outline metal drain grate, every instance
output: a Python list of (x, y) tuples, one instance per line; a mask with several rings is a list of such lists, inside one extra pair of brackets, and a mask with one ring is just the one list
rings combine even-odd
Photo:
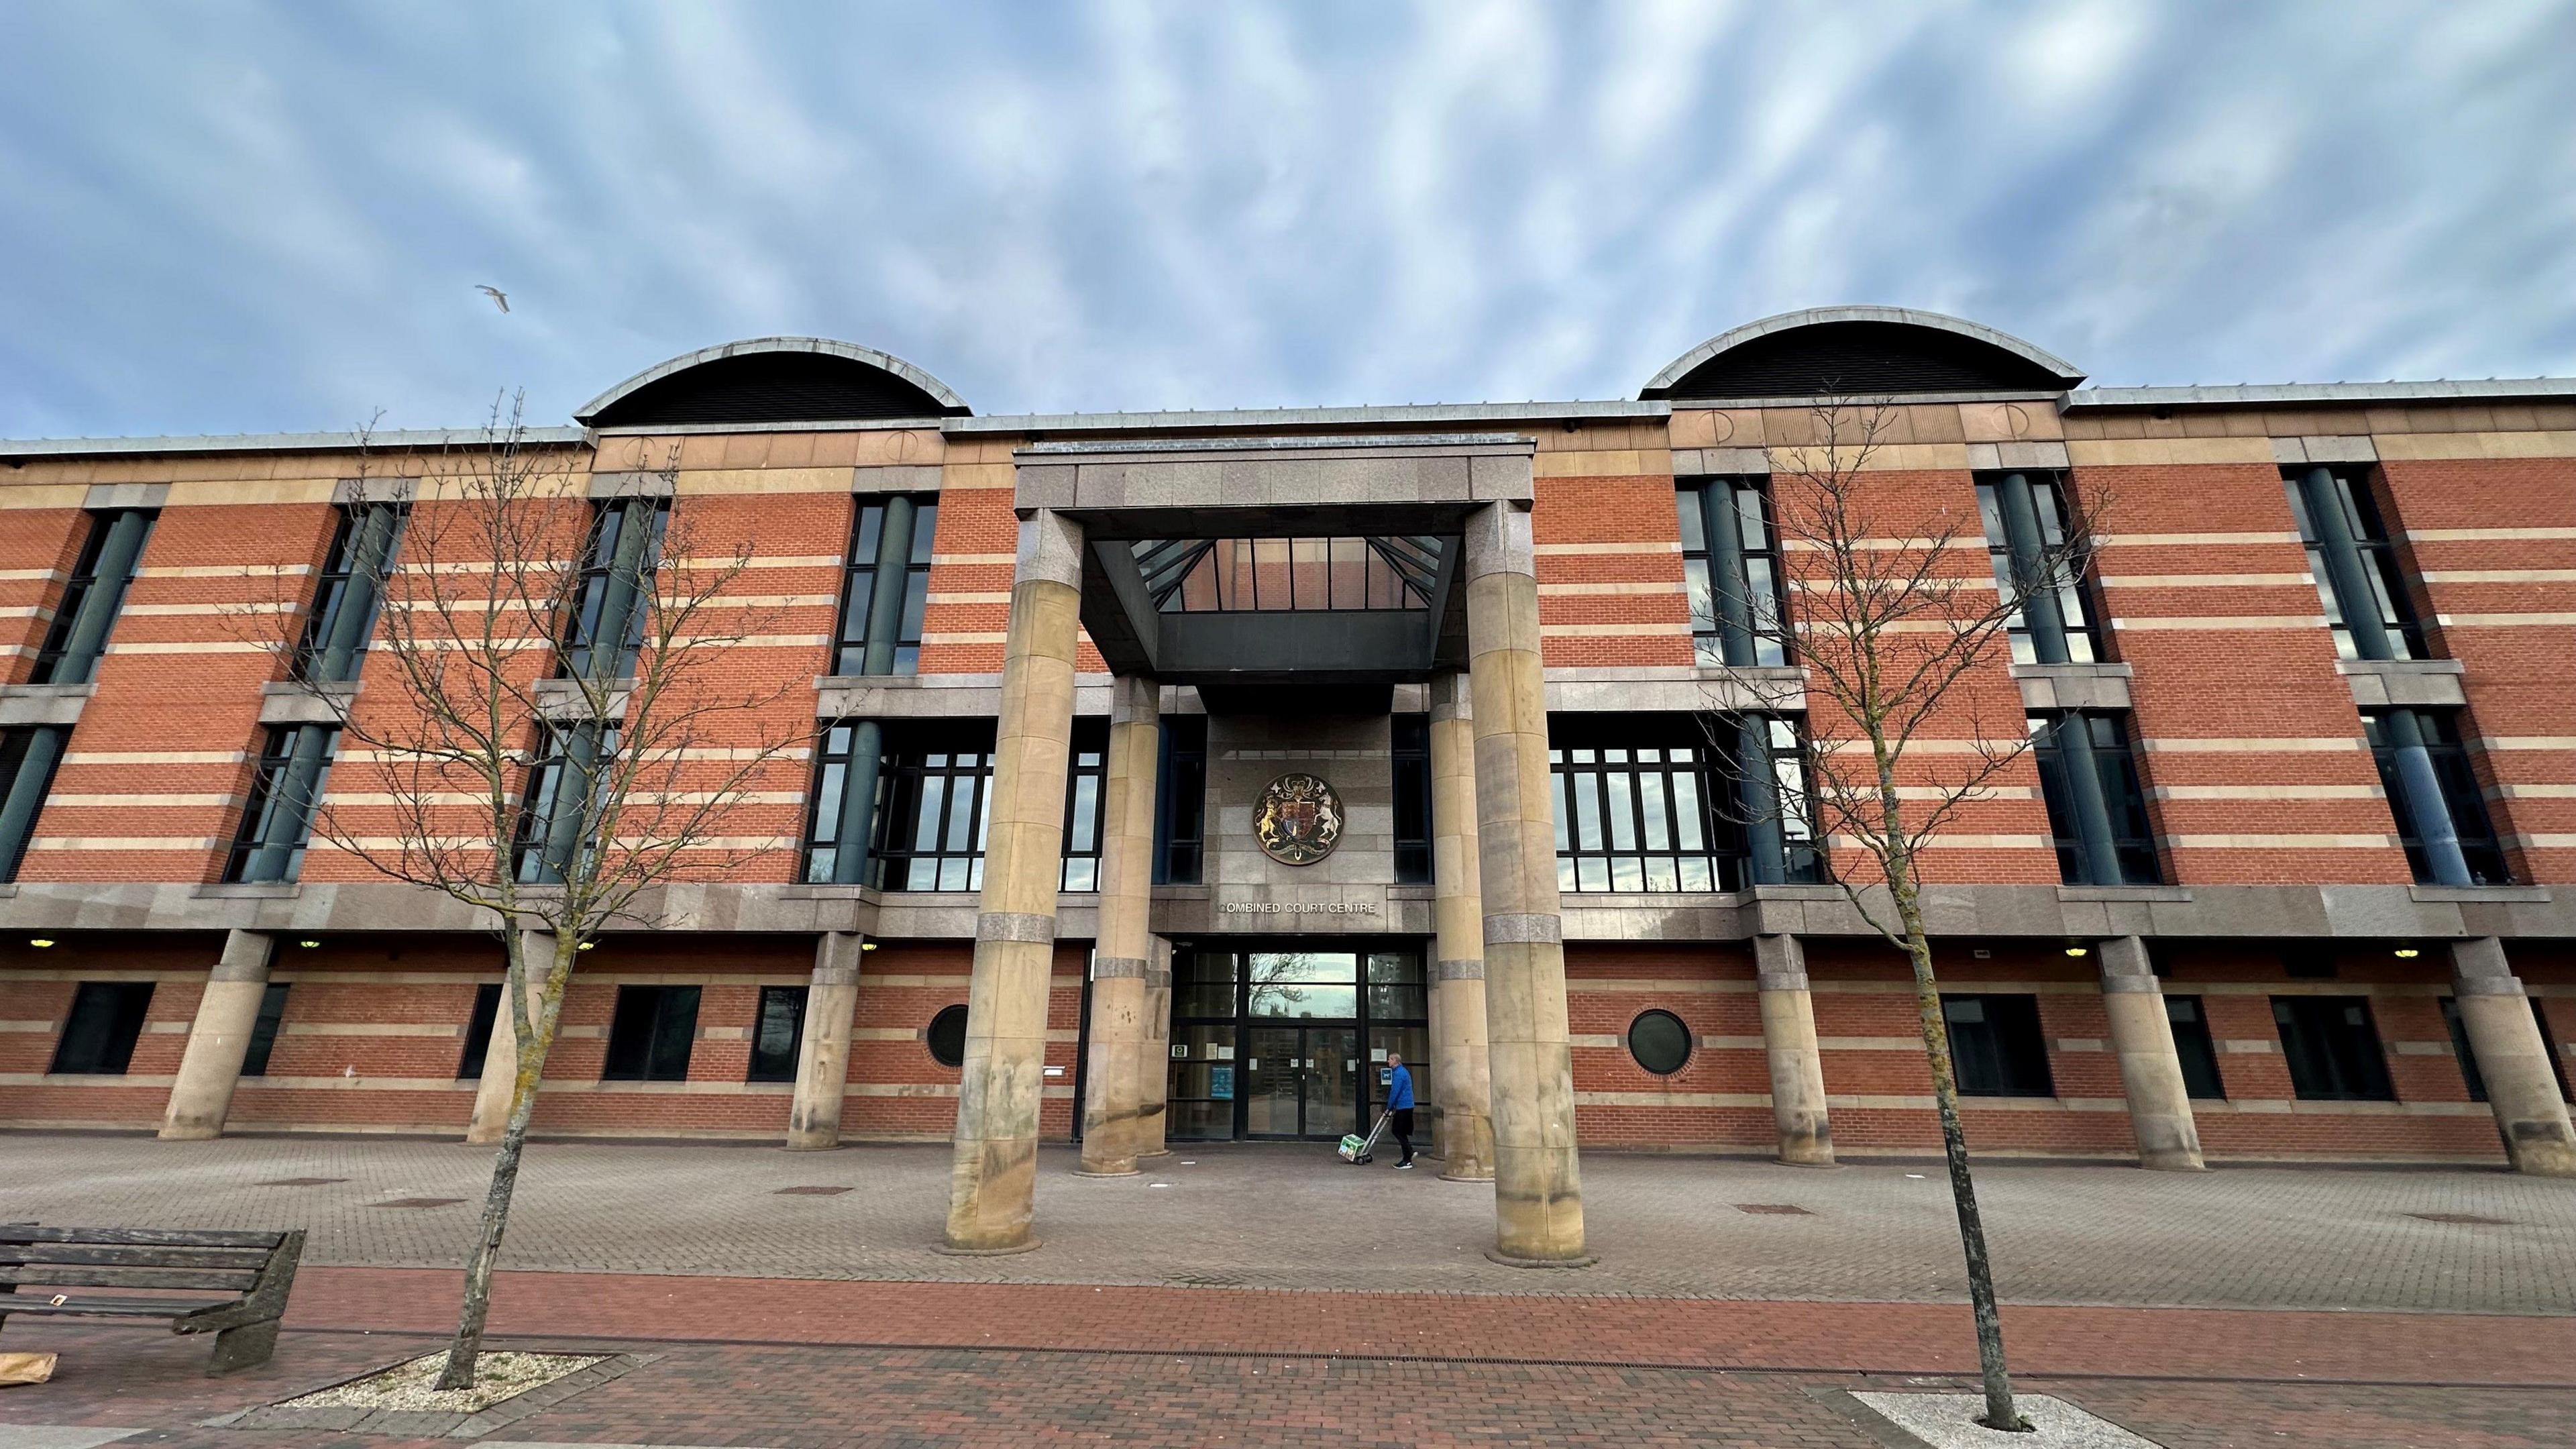
[(786, 1187), (776, 1190), (774, 1195), (831, 1196), (849, 1193), (854, 1189), (847, 1186), (817, 1185), (802, 1185)]
[(1750, 1214), (1781, 1215), (1813, 1215), (1810, 1210), (1790, 1204), (1756, 1203), (1734, 1204), (1739, 1211)]
[(2472, 1213), (2414, 1212), (2405, 1215), (2427, 1222), (2456, 1225), (2491, 1226), (2511, 1225), (2511, 1221)]
[(342, 1177), (295, 1177), (282, 1179), (258, 1181), (255, 1185), (266, 1187), (307, 1187), (343, 1183), (349, 1180)]
[(413, 1197), (389, 1200), (372, 1205), (381, 1208), (414, 1209), (434, 1208), (465, 1202), (464, 1198), (434, 1197)]

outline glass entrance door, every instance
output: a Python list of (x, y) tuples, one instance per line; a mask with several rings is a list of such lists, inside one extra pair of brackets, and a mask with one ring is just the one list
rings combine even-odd
[(1258, 1138), (1337, 1137), (1355, 1128), (1361, 1076), (1355, 1027), (1258, 1027), (1244, 1032), (1244, 1136)]

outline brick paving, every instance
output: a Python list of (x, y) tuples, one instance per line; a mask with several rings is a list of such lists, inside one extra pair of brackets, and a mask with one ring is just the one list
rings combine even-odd
[[(1490, 1189), (1334, 1163), (1328, 1147), (1185, 1147), (1135, 1179), (1078, 1179), (1070, 1150), (1042, 1153), (1039, 1252), (1005, 1259), (954, 1259), (931, 1252), (947, 1201), (946, 1147), (872, 1144), (821, 1154), (732, 1146), (573, 1142), (532, 1147), (504, 1262), (518, 1268), (768, 1277), (1055, 1283), (1877, 1302), (1955, 1301), (1964, 1289), (1947, 1193), (1937, 1168), (1873, 1162), (1821, 1172), (1737, 1159), (1595, 1152), (1584, 1159), (1588, 1222), (1602, 1264), (1577, 1274), (1534, 1275), (1489, 1264)], [(2233, 1168), (2186, 1176), (2107, 1166), (1988, 1161), (1979, 1173), (2002, 1292), (2019, 1302), (2576, 1313), (2576, 1193), (2568, 1185), (2479, 1170)], [(129, 1137), (0, 1133), (0, 1214), (98, 1224), (309, 1227), (308, 1262), (376, 1266), (448, 1266), (459, 1262), (489, 1169), (489, 1151), (431, 1139), (236, 1138), (188, 1144)], [(2469, 1214), (2501, 1225), (2426, 1222), (2412, 1213)], [(1804, 1215), (1745, 1213), (1737, 1204), (1801, 1205)], [(778, 1195), (793, 1186), (849, 1186), (838, 1196)], [(462, 1198), (435, 1208), (386, 1207), (391, 1199)], [(302, 1176), (347, 1180), (295, 1188), (257, 1185)]]

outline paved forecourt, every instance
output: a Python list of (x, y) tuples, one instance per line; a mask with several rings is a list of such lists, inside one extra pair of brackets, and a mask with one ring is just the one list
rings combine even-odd
[[(1043, 1152), (1037, 1201), (1045, 1247), (1012, 1259), (958, 1259), (933, 1252), (949, 1196), (945, 1145), (862, 1145), (824, 1154), (729, 1146), (567, 1142), (532, 1147), (502, 1264), (509, 1269), (753, 1277), (1948, 1303), (1964, 1293), (1948, 1196), (1937, 1166), (1873, 1164), (1818, 1171), (1734, 1159), (1594, 1152), (1584, 1162), (1596, 1267), (1541, 1273), (1490, 1264), (1491, 1186), (1338, 1164), (1327, 1145), (1180, 1147), (1133, 1178), (1077, 1178), (1070, 1148)], [(2499, 1313), (2576, 1313), (2576, 1195), (2567, 1185), (2492, 1171), (2248, 1168), (2170, 1175), (2116, 1167), (1987, 1161), (1978, 1173), (2004, 1296), (2022, 1303), (2143, 1304)], [(192, 1143), (93, 1135), (0, 1133), (0, 1218), (144, 1226), (306, 1226), (311, 1264), (440, 1267), (458, 1264), (488, 1173), (490, 1151), (425, 1139), (234, 1138)]]

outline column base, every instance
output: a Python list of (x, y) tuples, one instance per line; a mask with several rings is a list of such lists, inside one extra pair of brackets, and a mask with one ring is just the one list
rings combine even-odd
[(1073, 1170), (1071, 1175), (1088, 1178), (1121, 1178), (1141, 1175), (1142, 1169), (1134, 1167), (1119, 1169), (1097, 1169), (1086, 1167), (1078, 1167)]
[(933, 1245), (932, 1251), (944, 1256), (961, 1257), (994, 1257), (1015, 1255), (1036, 1250), (1043, 1245), (1042, 1240), (1033, 1237), (1020, 1244), (994, 1247), (958, 1247), (942, 1243)]
[(2142, 1157), (2137, 1165), (2143, 1170), (2165, 1172), (2204, 1172), (2208, 1170), (2205, 1164), (2196, 1154), (2192, 1156)]
[(837, 1150), (845, 1145), (836, 1139), (829, 1141), (787, 1141), (782, 1144), (782, 1150), (794, 1152), (823, 1151)]
[(218, 1139), (223, 1135), (220, 1126), (165, 1126), (158, 1130), (156, 1139), (166, 1141), (197, 1141)]
[(1778, 1155), (1773, 1159), (1776, 1165), (1805, 1168), (1824, 1169), (1833, 1169), (1842, 1165), (1829, 1154), (1821, 1156), (1800, 1156)]
[(1568, 1259), (1535, 1259), (1516, 1257), (1504, 1253), (1498, 1248), (1489, 1248), (1484, 1251), (1486, 1259), (1504, 1266), (1528, 1269), (1577, 1269), (1592, 1266), (1598, 1262), (1598, 1255), (1588, 1254)]
[(1492, 1172), (1488, 1171), (1478, 1174), (1454, 1174), (1444, 1170), (1438, 1176), (1439, 1180), (1457, 1182), (1490, 1183), (1495, 1180)]

